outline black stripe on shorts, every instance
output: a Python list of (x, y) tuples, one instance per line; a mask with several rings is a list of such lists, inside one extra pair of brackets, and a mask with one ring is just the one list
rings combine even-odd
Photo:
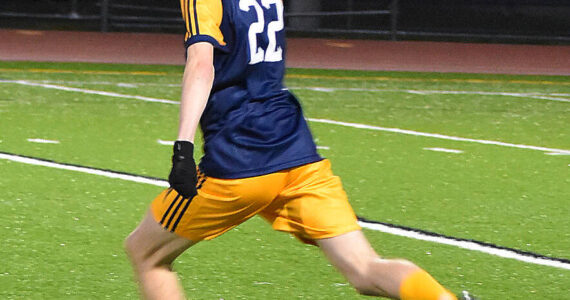
[(172, 202), (166, 211), (161, 220), (159, 223), (162, 225), (163, 225), (166, 218), (173, 207), (178, 200), (181, 196), (179, 193)]
[(180, 213), (180, 214), (175, 222), (172, 227), (171, 232), (174, 232), (178, 225), (185, 213), (189, 206), (192, 201), (192, 199), (190, 198), (188, 198), (185, 205)]
[(182, 198), (182, 200), (178, 202), (177, 206), (176, 207), (172, 213), (165, 227), (167, 229), (169, 228), (171, 223), (173, 220), (175, 215), (176, 215), (182, 204), (186, 199), (184, 198)]

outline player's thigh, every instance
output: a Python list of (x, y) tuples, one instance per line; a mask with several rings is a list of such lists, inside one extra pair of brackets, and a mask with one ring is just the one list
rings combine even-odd
[(196, 243), (166, 230), (156, 221), (151, 212), (148, 212), (142, 221), (128, 237), (125, 242), (125, 246), (130, 257), (139, 267), (150, 267), (162, 265), (169, 265), (182, 253)]

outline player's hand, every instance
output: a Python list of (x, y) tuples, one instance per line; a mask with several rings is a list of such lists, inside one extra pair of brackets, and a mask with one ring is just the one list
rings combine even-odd
[(168, 180), (171, 188), (175, 190), (185, 198), (193, 198), (197, 193), (196, 187), (197, 181), (196, 165), (193, 156), (194, 145), (188, 141), (176, 141), (173, 148), (172, 167)]

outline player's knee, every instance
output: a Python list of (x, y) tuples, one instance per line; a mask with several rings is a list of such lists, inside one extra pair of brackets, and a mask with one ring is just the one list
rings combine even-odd
[(369, 296), (380, 296), (381, 294), (375, 287), (368, 282), (364, 281), (360, 281), (356, 283), (353, 283), (353, 286), (358, 293), (362, 295)]
[(133, 265), (137, 270), (142, 271), (159, 267), (160, 268), (172, 269), (172, 261), (164, 257), (160, 254), (160, 247), (152, 248), (151, 251), (145, 247), (141, 247), (142, 243), (135, 231), (135, 233), (130, 234), (124, 241), (124, 248), (127, 255), (131, 261)]
[(139, 268), (148, 263), (150, 256), (146, 253), (142, 252), (144, 251), (138, 238), (136, 233), (131, 233), (124, 241), (124, 248), (127, 255), (133, 264)]
[(138, 255), (136, 254), (138, 253), (136, 244), (135, 239), (132, 234), (125, 238), (123, 245), (125, 251), (129, 258), (135, 263), (136, 263)]
[[(398, 282), (402, 279), (400, 277), (419, 269), (416, 265), (409, 261), (401, 259), (392, 260), (388, 260), (376, 258), (371, 258), (361, 265), (351, 278), (348, 279), (359, 294), (370, 296), (387, 296), (395, 292), (383, 289), (389, 287), (388, 281), (393, 280)], [(394, 273), (390, 272), (386, 274), (386, 269), (393, 269)]]
[(352, 275), (348, 276), (348, 280), (356, 291), (360, 294), (370, 296), (379, 296), (383, 294), (376, 286), (374, 283), (373, 273), (370, 269), (374, 267), (372, 261), (368, 261), (356, 267)]
[(415, 270), (420, 268), (412, 262), (405, 259), (392, 259), (391, 261), (395, 263), (398, 263), (403, 268), (409, 270)]
[(368, 275), (364, 274), (353, 280), (352, 279), (351, 283), (354, 288), (359, 294), (369, 296), (379, 296), (384, 295), (383, 291), (379, 290), (377, 286), (374, 283), (373, 279), (372, 277)]

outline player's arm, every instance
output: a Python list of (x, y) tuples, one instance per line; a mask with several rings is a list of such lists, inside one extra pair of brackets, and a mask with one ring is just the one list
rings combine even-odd
[(214, 77), (213, 56), (213, 48), (212, 44), (205, 42), (199, 42), (189, 46), (187, 50), (187, 59), (183, 76), (181, 102), (180, 107), (178, 137), (174, 146), (172, 160), (172, 168), (169, 177), (170, 186), (185, 198), (191, 198), (197, 193), (196, 188), (197, 177), (196, 172), (196, 166), (193, 157), (194, 141), (195, 135), (199, 122), (208, 100)]
[(195, 134), (202, 114), (206, 105), (212, 86), (214, 77), (213, 56), (213, 45), (207, 42), (198, 42), (188, 47), (187, 52), (187, 59), (183, 77), (180, 109), (178, 135), (177, 140), (184, 141), (194, 142)]
[(223, 15), (222, 0), (181, 0), (181, 10), (187, 32), (186, 31), (185, 45), (187, 45), (187, 59), (184, 73), (182, 91), (178, 136), (177, 140), (193, 142), (197, 128), (211, 90), (214, 77), (213, 56), (214, 47), (222, 48), (225, 44), (220, 27)]

